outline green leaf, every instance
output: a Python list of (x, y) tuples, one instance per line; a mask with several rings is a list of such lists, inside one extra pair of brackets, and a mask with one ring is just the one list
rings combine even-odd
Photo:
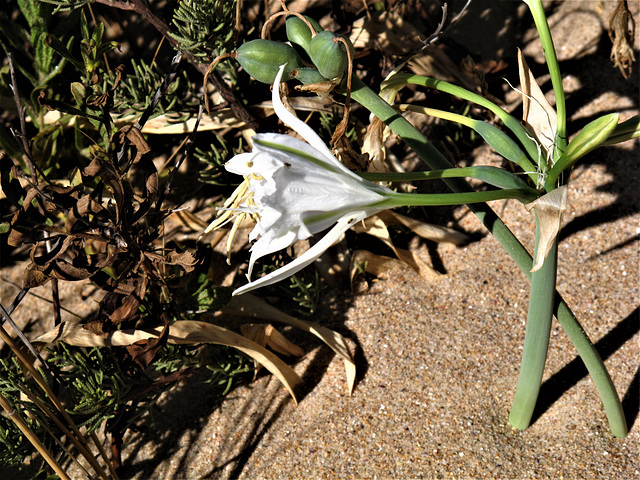
[(635, 116), (622, 123), (618, 124), (610, 135), (602, 145), (611, 145), (624, 142), (640, 136), (640, 115), (635, 115)]
[(476, 166), (419, 172), (395, 173), (359, 172), (358, 175), (373, 182), (403, 182), (438, 179), (453, 178), (473, 178), (502, 189), (517, 189), (523, 191), (523, 196), (527, 196), (532, 201), (538, 198), (538, 193), (532, 188), (527, 185), (526, 182), (516, 175), (506, 170), (497, 167), (480, 165)]
[(44, 42), (45, 44), (74, 65), (80, 72), (84, 72), (84, 64), (76, 57), (69, 50), (73, 43), (75, 37), (71, 37), (66, 46), (55, 36), (50, 34), (46, 36)]
[(408, 110), (432, 116), (459, 123), (468, 127), (477, 132), (494, 150), (505, 158), (513, 162), (522, 168), (524, 172), (530, 175), (535, 175), (537, 170), (529, 158), (516, 142), (510, 138), (507, 134), (495, 126), (485, 122), (450, 112), (412, 105), (401, 105), (400, 110)]
[(591, 122), (583, 128), (581, 132), (569, 143), (564, 153), (558, 160), (549, 172), (545, 185), (547, 191), (553, 190), (561, 173), (570, 168), (581, 158), (604, 143), (617, 126), (619, 118), (619, 114), (613, 113), (601, 117)]

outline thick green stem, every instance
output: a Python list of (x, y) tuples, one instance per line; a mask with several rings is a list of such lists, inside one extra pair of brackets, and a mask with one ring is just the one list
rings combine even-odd
[[(554, 306), (557, 265), (557, 239), (553, 244), (541, 268), (531, 274), (531, 285), (528, 314), (520, 372), (514, 399), (509, 417), (509, 421), (512, 426), (521, 430), (528, 428), (534, 411), (542, 380), (548, 349)], [(538, 215), (536, 213), (536, 251), (539, 247), (540, 227)]]
[(516, 189), (495, 190), (476, 192), (432, 194), (398, 193), (391, 195), (386, 199), (375, 205), (387, 208), (394, 208), (402, 206), (434, 206), (457, 205), (467, 205), (475, 203), (486, 203), (484, 202), (506, 199), (517, 199), (523, 202), (530, 200), (522, 190)]
[[(584, 362), (598, 390), (606, 412), (613, 435), (617, 437), (625, 437), (627, 432), (626, 422), (618, 395), (604, 364), (595, 348), (571, 311), (558, 292), (556, 292), (555, 315)], [(354, 78), (352, 86), (352, 98), (370, 111), (384, 122), (399, 136), (434, 170), (453, 168), (450, 163), (420, 132), (378, 95), (369, 88), (359, 78)], [(468, 206), (481, 222), (501, 244), (529, 280), (531, 278), (532, 258), (521, 243), (498, 217), (492, 209), (485, 204), (473, 204)], [(454, 192), (468, 192), (472, 189), (466, 181), (458, 179), (444, 180)]]
[(568, 306), (563, 300), (559, 293), (556, 293), (554, 306), (556, 318), (580, 355), (598, 391), (606, 413), (612, 434), (618, 438), (625, 438), (629, 432), (621, 402), (609, 373), (597, 350)]

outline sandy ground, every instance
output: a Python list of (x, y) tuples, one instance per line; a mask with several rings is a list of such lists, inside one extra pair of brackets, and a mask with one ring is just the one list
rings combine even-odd
[[(123, 478), (193, 479), (480, 478), (628, 479), (640, 477), (638, 407), (640, 345), (638, 341), (638, 244), (640, 221), (638, 187), (638, 141), (601, 150), (589, 156), (573, 171), (569, 194), (569, 207), (561, 234), (558, 287), (601, 353), (622, 399), (631, 433), (624, 439), (612, 438), (597, 392), (561, 327), (554, 322), (545, 376), (534, 422), (527, 431), (514, 431), (506, 422), (517, 382), (528, 300), (528, 282), (507, 255), (465, 208), (454, 209), (448, 221), (462, 231), (482, 234), (480, 239), (465, 247), (413, 245), (426, 262), (438, 264), (442, 273), (427, 281), (408, 269), (398, 268), (356, 294), (330, 290), (317, 320), (352, 339), (360, 376), (353, 396), (347, 394), (343, 364), (326, 348), (299, 334), (289, 335), (311, 352), (294, 367), (306, 382), (303, 398), (296, 407), (277, 380), (265, 375), (250, 385), (236, 389), (220, 406), (204, 385), (185, 384), (176, 388), (157, 406), (153, 422), (125, 437)], [(607, 40), (600, 27), (612, 9), (612, 2), (605, 2), (605, 14), (598, 13), (598, 2), (565, 2), (551, 19), (566, 81), (571, 124), (575, 130), (596, 114), (622, 110), (624, 119), (638, 112), (638, 75), (626, 82), (608, 61)], [(516, 202), (494, 202), (493, 207), (530, 249), (533, 237), (534, 219)], [(497, 158), (484, 147), (477, 150), (477, 163), (496, 164)], [(3, 304), (16, 293), (3, 282)], [(524, 51), (535, 58), (541, 48), (532, 42)], [(81, 293), (64, 290), (63, 302)], [(19, 274), (3, 272), (3, 279)]]

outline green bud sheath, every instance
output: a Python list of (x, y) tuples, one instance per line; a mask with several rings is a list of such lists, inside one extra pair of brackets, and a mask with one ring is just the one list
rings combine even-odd
[(292, 72), (293, 76), (302, 83), (306, 85), (319, 83), (327, 81), (325, 77), (321, 75), (317, 69), (309, 67), (302, 67)]
[(241, 66), (254, 78), (263, 83), (271, 84), (273, 83), (281, 65), (286, 64), (285, 70), (283, 76), (283, 80), (288, 80), (293, 78), (291, 74), (292, 71), (302, 67), (302, 60), (295, 50), (290, 45), (280, 42), (260, 39), (256, 39), (245, 43), (238, 48), (237, 53), (237, 59)]

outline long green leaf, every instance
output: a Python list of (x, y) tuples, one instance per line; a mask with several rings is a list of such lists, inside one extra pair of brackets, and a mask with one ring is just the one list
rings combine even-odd
[(583, 128), (581, 132), (569, 143), (564, 153), (557, 161), (548, 174), (545, 186), (548, 192), (554, 188), (561, 173), (569, 169), (581, 158), (596, 148), (602, 145), (604, 142), (614, 130), (618, 124), (619, 114), (615, 113), (603, 116), (591, 122)]
[(407, 110), (432, 116), (459, 123), (468, 127), (475, 131), (498, 153), (508, 160), (516, 164), (531, 177), (535, 183), (537, 179), (536, 168), (518, 145), (505, 133), (493, 125), (485, 122), (450, 112), (418, 106), (408, 105), (400, 105), (401, 111)]

